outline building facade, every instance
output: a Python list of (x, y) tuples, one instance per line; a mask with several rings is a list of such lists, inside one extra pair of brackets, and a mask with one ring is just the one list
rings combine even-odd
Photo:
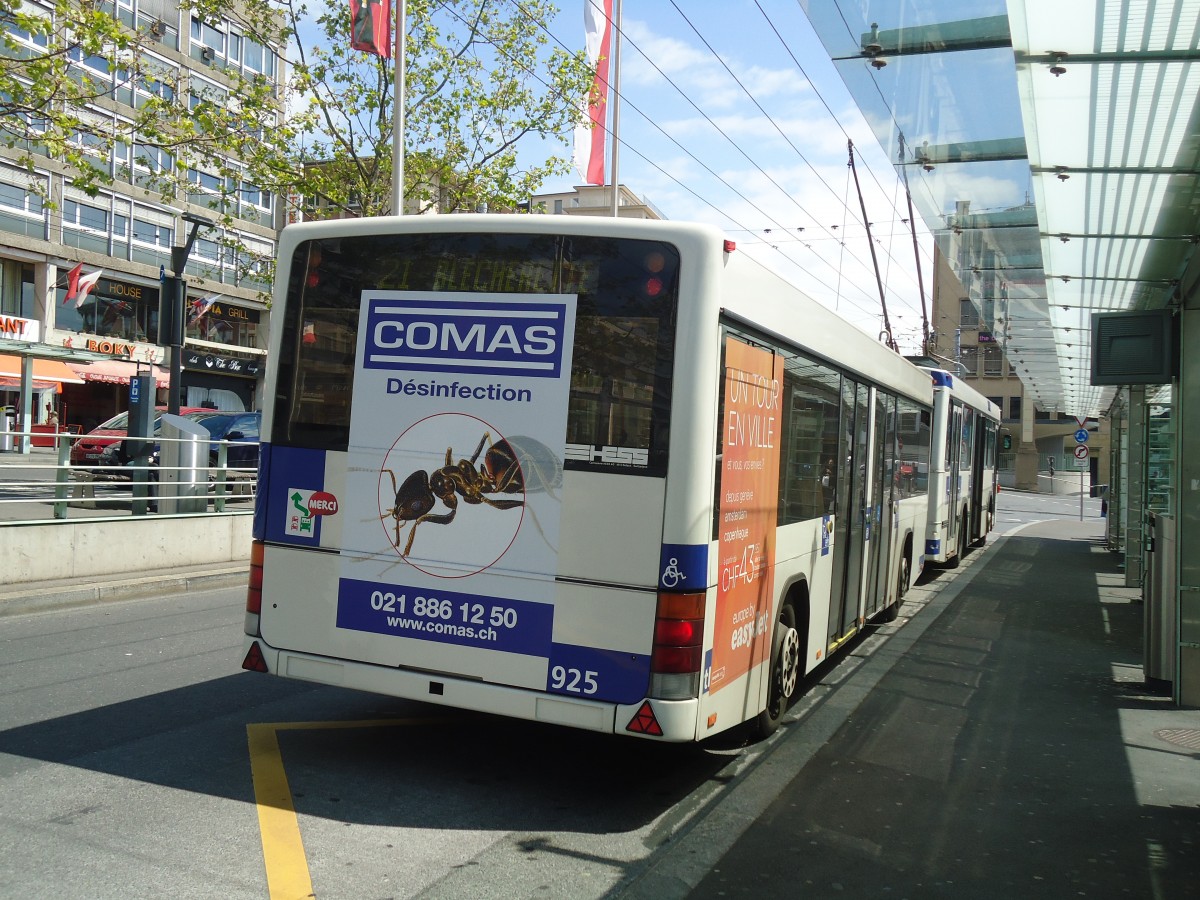
[[(76, 186), (75, 171), (34, 141), (0, 151), (0, 401), (20, 431), (54, 416), (60, 424), (82, 432), (127, 408), (130, 376), (147, 370), (155, 375), (159, 403), (167, 402), (169, 350), (158, 337), (163, 277), (174, 274), (172, 252), (194, 236), (184, 269), (186, 334), (181, 363), (181, 405), (240, 410), (260, 407), (259, 384), (267, 343), (267, 275), (282, 217), (276, 198), (244, 178), (238, 183), (201, 166), (185, 166), (166, 151), (139, 142), (127, 126), (151, 97), (188, 98), (189, 105), (230, 95), (231, 71), (272, 80), (278, 97), (285, 72), (277, 54), (231, 21), (209, 22), (169, 0), (105, 0), (99, 5), (125, 26), (146, 36), (148, 65), (162, 77), (130, 77), (103, 57), (75, 54), (71, 69), (104, 86), (105, 93), (78, 113), (94, 130), (111, 129), (113, 147), (101, 151), (81, 132), (81, 146), (110, 177), (89, 191)], [(28, 58), (45, 52), (45, 40), (8, 21), (9, 56)], [(193, 228), (181, 217), (214, 221), (218, 204), (233, 223)], [(186, 187), (164, 200), (158, 186), (163, 175), (176, 177)], [(54, 7), (26, 0), (24, 10), (52, 18)], [(25, 151), (34, 159), (33, 172), (19, 162)]]
[[(990, 229), (1003, 229), (1007, 221), (1022, 222), (1034, 214), (1032, 206), (992, 213), (972, 214), (960, 203), (957, 217), (962, 226), (955, 234), (949, 251), (958, 255), (960, 270), (972, 274), (965, 286), (939, 245), (935, 246), (931, 356), (937, 364), (959, 376), (1002, 409), (998, 469), (1001, 485), (1025, 490), (1070, 494), (1108, 483), (1108, 425), (1095, 419), (1080, 420), (1062, 411), (1045, 407), (1027, 391), (1021, 375), (1030, 376), (1024, 358), (1012, 358), (1005, 352), (1008, 318), (1020, 315), (1020, 284), (994, 264), (999, 256), (980, 239)], [(1086, 432), (1086, 440), (1079, 440), (1080, 431)]]
[[(580, 185), (569, 191), (535, 195), (531, 202), (531, 211), (552, 214), (611, 217), (613, 213), (613, 191), (611, 185)], [(663, 219), (667, 218), (648, 200), (638, 196), (623, 183), (618, 192), (618, 217), (642, 219)]]

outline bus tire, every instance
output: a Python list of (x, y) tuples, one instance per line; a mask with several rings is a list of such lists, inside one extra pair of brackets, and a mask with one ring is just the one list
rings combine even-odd
[(785, 600), (781, 605), (774, 629), (770, 670), (770, 685), (766, 707), (755, 720), (754, 731), (758, 739), (766, 738), (776, 731), (794, 696), (800, 675), (800, 636), (795, 608), (791, 600)]

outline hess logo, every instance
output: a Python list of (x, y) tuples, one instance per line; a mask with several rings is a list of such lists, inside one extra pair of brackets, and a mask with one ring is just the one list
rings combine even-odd
[(312, 493), (308, 501), (308, 508), (310, 515), (314, 516), (321, 515), (333, 515), (337, 513), (338, 509), (338, 501), (336, 497), (330, 493), (322, 491)]

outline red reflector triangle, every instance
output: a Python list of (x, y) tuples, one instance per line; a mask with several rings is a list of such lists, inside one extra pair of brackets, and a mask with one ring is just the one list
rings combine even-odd
[(656, 718), (649, 702), (645, 701), (627, 725), (627, 732), (640, 733), (656, 736), (662, 736), (663, 732)]
[(261, 650), (257, 642), (254, 642), (243, 661), (242, 666), (243, 669), (265, 673), (269, 671)]

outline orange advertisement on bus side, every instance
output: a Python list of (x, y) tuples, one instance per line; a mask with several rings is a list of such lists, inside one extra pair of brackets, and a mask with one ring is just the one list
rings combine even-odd
[(783, 358), (728, 337), (725, 350), (724, 392), (719, 509), (718, 589), (712, 662), (707, 681), (709, 693), (714, 693), (769, 657), (772, 619), (773, 571), (778, 504), (779, 449), (781, 425), (780, 397), (783, 374)]

